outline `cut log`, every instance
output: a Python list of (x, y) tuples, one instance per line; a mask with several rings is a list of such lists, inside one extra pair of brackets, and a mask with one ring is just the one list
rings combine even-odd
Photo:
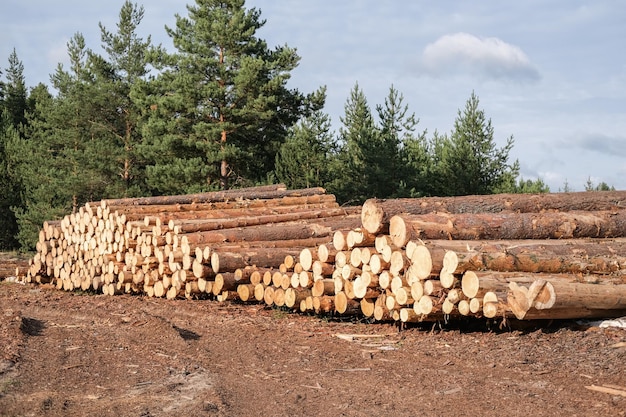
[(584, 212), (580, 211), (564, 212), (524, 213), (497, 213), (453, 214), (439, 213), (435, 214), (409, 215), (404, 214), (393, 216), (390, 222), (390, 234), (396, 246), (404, 246), (410, 239), (443, 239), (466, 240), (493, 239), (533, 239), (600, 238), (621, 237), (626, 235), (626, 211), (606, 211)]
[[(611, 274), (620, 272), (622, 265), (626, 265), (626, 258), (620, 254), (626, 253), (626, 239), (622, 238), (608, 239), (588, 239), (540, 240), (508, 240), (450, 241), (432, 240), (426, 242), (433, 260), (433, 274), (444, 267), (442, 254), (446, 254), (449, 262), (455, 256), (453, 273), (462, 273), (468, 270), (480, 270), (484, 269), (505, 272), (510, 271), (556, 273), (578, 273)], [(446, 269), (452, 268), (451, 262)]]
[(220, 249), (214, 250), (211, 256), (211, 269), (216, 273), (225, 271), (230, 272), (250, 266), (254, 266), (262, 268), (278, 268), (284, 261), (286, 255), (296, 256), (300, 253), (300, 249), (274, 248), (260, 248), (252, 249), (244, 248), (238, 252), (225, 252)]
[(361, 213), (362, 225), (365, 230), (373, 234), (384, 233), (388, 230), (390, 218), (400, 213), (413, 214), (426, 214), (435, 212), (460, 213), (499, 213), (505, 211), (524, 213), (535, 213), (548, 210), (569, 211), (599, 211), (621, 209), (626, 207), (626, 191), (596, 192), (582, 192), (543, 194), (510, 194), (478, 195), (455, 197), (435, 197), (381, 200), (377, 199), (369, 199), (363, 204)]
[(200, 212), (198, 216), (203, 216), (203, 218), (192, 221), (177, 222), (172, 220), (168, 224), (179, 233), (191, 233), (227, 229), (260, 225), (282, 223), (303, 220), (309, 220), (343, 216), (355, 214), (355, 210), (340, 208), (334, 208), (319, 210), (292, 208), (289, 212), (278, 214), (274, 213), (270, 214), (262, 214), (248, 213), (238, 216), (231, 214), (232, 217), (225, 217), (230, 214), (225, 214), (224, 217), (218, 217), (215, 213), (209, 212)]
[(276, 241), (282, 241), (320, 237), (328, 237), (332, 235), (336, 227), (344, 227), (350, 225), (354, 225), (358, 220), (356, 216), (352, 215), (336, 218), (318, 219), (314, 224), (306, 221), (281, 223), (279, 228), (275, 225), (265, 225), (245, 227), (215, 231), (201, 232), (178, 235), (186, 237), (188, 243), (195, 246), (226, 242)]
[(291, 190), (287, 190), (283, 184), (277, 185), (263, 186), (202, 193), (193, 194), (130, 198), (102, 200), (108, 206), (132, 206), (174, 204), (186, 204), (230, 201), (240, 199), (271, 199), (280, 198), (288, 196), (303, 196), (310, 195), (325, 194), (325, 190), (319, 187)]

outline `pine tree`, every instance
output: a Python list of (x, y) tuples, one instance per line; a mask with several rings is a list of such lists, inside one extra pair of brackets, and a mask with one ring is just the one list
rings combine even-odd
[(334, 179), (329, 186), (329, 190), (337, 195), (337, 199), (343, 203), (360, 204), (368, 198), (376, 196), (373, 187), (373, 180), (376, 174), (372, 165), (375, 152), (380, 149), (376, 146), (379, 141), (378, 132), (364, 92), (356, 82), (344, 107), (344, 116), (340, 118), (342, 125), (339, 130), (339, 149), (336, 157), (333, 162)]
[(0, 231), (0, 249), (14, 249), (18, 244), (16, 237), (18, 230), (17, 220), (14, 211), (22, 206), (20, 183), (15, 178), (10, 161), (11, 156), (13, 152), (10, 143), (20, 138), (26, 124), (27, 98), (25, 79), (23, 74), (24, 68), (14, 49), (9, 58), (9, 66), (6, 70), (6, 82), (0, 82)]
[(156, 192), (191, 191), (202, 189), (228, 188), (234, 185), (262, 181), (273, 168), (275, 157), (288, 129), (308, 110), (309, 99), (296, 90), (289, 90), (286, 86), (291, 71), (297, 67), (300, 58), (292, 48), (281, 46), (272, 50), (255, 34), (265, 23), (257, 9), (244, 9), (244, 0), (197, 0), (193, 6), (188, 6), (188, 17), (176, 16), (176, 28), (166, 28), (177, 50), (175, 54), (160, 53), (158, 57), (162, 70), (156, 82), (144, 84), (144, 93), (153, 101), (149, 103), (149, 121), (144, 132), (150, 149), (142, 150), (152, 161), (148, 169), (148, 182)]
[(290, 130), (286, 140), (281, 147), (276, 156), (275, 170), (277, 179), (291, 188), (325, 187), (331, 178), (330, 162), (336, 151), (336, 146), (329, 116), (320, 110), (315, 112), (310, 116), (303, 119)]
[(109, 169), (112, 176), (108, 193), (119, 196), (140, 195), (146, 193), (144, 169), (136, 148), (141, 141), (141, 100), (131, 99), (131, 92), (134, 86), (149, 74), (148, 55), (152, 48), (150, 35), (145, 41), (136, 33), (144, 15), (144, 8), (126, 0), (120, 10), (116, 33), (109, 32), (104, 25), (100, 23), (102, 46), (107, 55), (101, 56), (91, 53), (92, 71), (96, 74), (95, 87), (100, 91), (94, 96), (100, 98), (100, 102), (96, 103), (99, 121), (113, 136), (114, 144), (110, 158), (112, 165)]
[(373, 155), (375, 159), (372, 164), (375, 171), (376, 187), (371, 191), (382, 198), (406, 196), (410, 194), (410, 190), (420, 188), (422, 167), (420, 162), (414, 165), (417, 161), (422, 159), (423, 155), (422, 147), (424, 143), (425, 132), (416, 135), (416, 128), (419, 122), (414, 113), (409, 113), (408, 105), (404, 104), (404, 97), (392, 84), (383, 105), (377, 105), (377, 111), (380, 122), (380, 141), (378, 150)]
[(6, 81), (3, 86), (3, 104), (11, 125), (19, 131), (26, 122), (25, 115), (27, 107), (27, 91), (24, 74), (23, 76), (24, 68), (23, 63), (19, 60), (15, 48), (9, 57), (9, 66), (6, 70)]
[(491, 124), (491, 120), (486, 118), (484, 111), (480, 109), (478, 97), (472, 92), (463, 111), (459, 110), (453, 129), (448, 140), (437, 144), (437, 161), (435, 171), (442, 186), (439, 194), (448, 195), (491, 194), (500, 192), (513, 191), (519, 171), (519, 164), (516, 160), (512, 165), (508, 163), (509, 153), (513, 146), (513, 137), (508, 138), (505, 147), (497, 148), (494, 139), (494, 130)]

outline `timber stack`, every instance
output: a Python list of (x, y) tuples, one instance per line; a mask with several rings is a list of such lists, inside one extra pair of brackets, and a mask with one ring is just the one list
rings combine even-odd
[(50, 283), (61, 289), (97, 290), (107, 294), (135, 293), (168, 298), (209, 298), (224, 301), (258, 302), (302, 312), (364, 316), (379, 321), (421, 322), (467, 317), (515, 319), (545, 319), (611, 317), (626, 315), (626, 192), (591, 192), (527, 195), (502, 195), (380, 200), (370, 199), (360, 207), (340, 207), (334, 197), (320, 188), (288, 190), (282, 184), (247, 189), (186, 195), (110, 200), (87, 204), (61, 220), (45, 223), (25, 280), (29, 282)]

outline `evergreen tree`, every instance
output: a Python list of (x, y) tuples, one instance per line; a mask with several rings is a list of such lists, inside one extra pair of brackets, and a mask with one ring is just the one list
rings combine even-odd
[(120, 10), (116, 33), (109, 32), (104, 25), (100, 23), (102, 46), (106, 53), (104, 57), (92, 53), (90, 57), (92, 69), (95, 75), (94, 86), (98, 93), (93, 96), (98, 99), (94, 104), (99, 120), (112, 137), (112, 144), (108, 171), (112, 177), (108, 193), (119, 197), (146, 194), (145, 171), (136, 148), (141, 141), (141, 100), (131, 99), (131, 92), (134, 86), (149, 74), (148, 57), (151, 47), (151, 40), (150, 36), (144, 41), (137, 33), (137, 29), (144, 16), (144, 8), (126, 0)]
[(319, 186), (324, 188), (331, 179), (330, 161), (336, 151), (336, 146), (329, 116), (320, 110), (315, 112), (310, 116), (303, 119), (290, 130), (286, 140), (281, 147), (276, 156), (275, 170), (277, 179), (282, 183), (293, 189), (314, 187)]
[(602, 182), (596, 186), (593, 182), (592, 182), (590, 177), (588, 177), (588, 179), (585, 185), (585, 191), (615, 191), (615, 187), (611, 186), (609, 186), (606, 182)]
[(377, 105), (377, 111), (380, 122), (380, 139), (377, 149), (373, 154), (374, 159), (372, 163), (374, 171), (375, 186), (372, 193), (382, 198), (406, 196), (410, 194), (410, 190), (420, 188), (422, 166), (425, 148), (423, 149), (425, 132), (416, 136), (416, 128), (419, 122), (414, 113), (408, 113), (408, 105), (404, 105), (404, 96), (392, 85), (383, 105)]
[(7, 136), (6, 146), (7, 156), (6, 160), (10, 181), (19, 191), (20, 204), (10, 206), (16, 220), (17, 231), (15, 238), (23, 250), (33, 250), (38, 239), (38, 233), (44, 221), (57, 218), (67, 211), (67, 206), (58, 201), (58, 186), (59, 179), (62, 174), (52, 163), (55, 159), (54, 151), (46, 149), (47, 140), (50, 130), (44, 122), (43, 116), (50, 111), (53, 99), (45, 85), (40, 84), (29, 93), (28, 101), (27, 124), (22, 138), (14, 129)]
[(478, 108), (479, 102), (478, 97), (472, 92), (463, 111), (459, 110), (450, 138), (439, 145), (437, 166), (435, 170), (442, 185), (441, 194), (448, 195), (490, 194), (494, 193), (512, 191), (515, 185), (515, 180), (519, 172), (519, 165), (517, 161), (509, 165), (509, 153), (513, 146), (513, 137), (509, 138), (505, 146), (497, 149), (493, 136), (494, 131), (490, 121), (486, 117), (484, 111)]
[(22, 206), (20, 183), (16, 179), (10, 161), (12, 151), (10, 143), (18, 139), (26, 124), (25, 114), (27, 109), (27, 94), (24, 75), (23, 74), (24, 68), (14, 49), (9, 58), (9, 66), (6, 70), (6, 82), (0, 82), (0, 231), (0, 249), (14, 249), (18, 243), (16, 239), (18, 228), (14, 210)]
[(291, 71), (295, 69), (300, 59), (295, 50), (286, 46), (277, 47), (272, 50), (255, 34), (265, 23), (257, 9), (245, 10), (243, 0), (196, 0), (195, 5), (187, 7), (189, 17), (176, 16), (176, 28), (166, 28), (177, 50), (175, 54), (160, 53), (158, 62), (162, 71), (155, 83), (145, 83), (143, 93), (149, 97), (149, 121), (144, 131), (148, 149), (142, 150), (152, 160), (148, 169), (148, 182), (155, 192), (184, 192), (202, 189), (228, 188), (236, 184), (261, 182), (273, 168), (276, 154), (286, 135), (287, 129), (309, 110), (310, 101), (297, 90), (289, 90), (286, 86)]
[(540, 178), (536, 180), (525, 180), (521, 177), (515, 188), (514, 193), (549, 193), (550, 189), (548, 185)]
[(6, 70), (6, 81), (3, 86), (3, 104), (11, 125), (19, 131), (26, 122), (25, 115), (27, 107), (27, 90), (24, 75), (23, 76), (24, 68), (23, 63), (19, 60), (15, 48), (9, 57), (9, 66)]
[(381, 149), (378, 131), (364, 93), (356, 82), (344, 107), (345, 113), (341, 120), (343, 126), (339, 129), (339, 148), (337, 156), (333, 162), (333, 170), (335, 178), (329, 186), (331, 192), (336, 194), (338, 200), (343, 203), (360, 204), (368, 198), (376, 196), (375, 183), (377, 173), (372, 165), (376, 157), (375, 153)]

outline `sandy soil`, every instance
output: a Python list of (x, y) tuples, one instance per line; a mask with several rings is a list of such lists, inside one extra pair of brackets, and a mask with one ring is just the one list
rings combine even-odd
[[(0, 416), (384, 416), (626, 416), (626, 399), (619, 390), (626, 391), (626, 330), (582, 326), (574, 322), (552, 322), (521, 329), (501, 328), (494, 321), (406, 327), (296, 314), (252, 304), (219, 303), (206, 300), (166, 300), (124, 295), (113, 297), (62, 292), (45, 286), (34, 287), (0, 281)], [(617, 389), (614, 393), (592, 390), (592, 386)]]

